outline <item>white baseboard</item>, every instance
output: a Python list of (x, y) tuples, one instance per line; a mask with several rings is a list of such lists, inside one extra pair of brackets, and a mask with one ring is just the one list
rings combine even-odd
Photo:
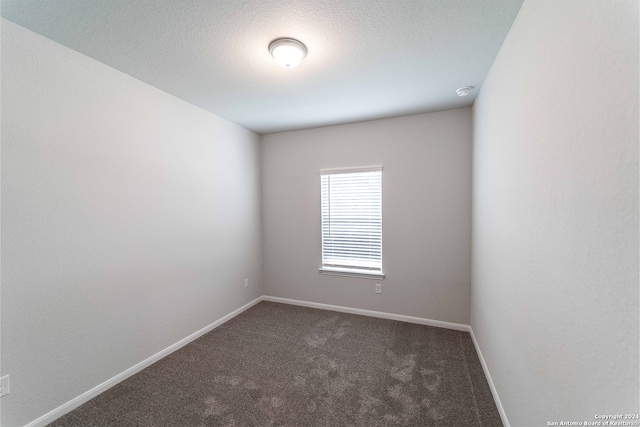
[(493, 382), (487, 365), (482, 354), (479, 344), (474, 334), (473, 329), (469, 326), (469, 331), (477, 353), (482, 367), (487, 381), (489, 386), (504, 427), (511, 427), (509, 422), (505, 411), (502, 405), (496, 388)]
[(196, 332), (186, 337), (117, 375), (100, 384), (75, 398), (40, 417), (25, 426), (26, 427), (42, 427), (50, 423), (112, 387), (179, 349), (241, 313), (263, 300), (261, 296), (208, 325)]
[(262, 300), (288, 304), (334, 311), (380, 318), (424, 325), (469, 332), (471, 326), (463, 324), (442, 321), (423, 318), (396, 314), (362, 309), (340, 306), (290, 299), (263, 295)]
[(217, 320), (205, 327), (168, 347), (117, 375), (31, 422), (24, 427), (43, 427), (69, 412), (73, 410), (105, 391), (186, 345), (253, 306), (262, 301), (267, 301), (347, 313), (400, 321), (461, 331), (469, 332), (473, 342), (501, 418), (505, 427), (510, 427), (508, 420), (478, 343), (472, 329), (469, 325), (396, 314), (362, 309), (318, 303), (270, 296), (263, 295)]

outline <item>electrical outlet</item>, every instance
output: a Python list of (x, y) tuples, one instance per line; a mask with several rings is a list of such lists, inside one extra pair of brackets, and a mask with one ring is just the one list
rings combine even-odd
[(247, 288), (248, 288), (248, 287), (249, 283), (248, 285), (249, 279), (247, 278), (245, 278), (244, 283), (244, 287)]
[(9, 374), (5, 376), (0, 378), (0, 397), (4, 397), (4, 396), (9, 394), (10, 390), (9, 385)]
[(382, 290), (381, 288), (381, 284), (375, 284), (375, 293), (380, 294), (381, 294)]

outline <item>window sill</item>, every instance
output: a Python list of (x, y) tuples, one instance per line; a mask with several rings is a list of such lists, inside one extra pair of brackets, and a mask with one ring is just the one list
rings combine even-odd
[(340, 276), (353, 277), (368, 279), (384, 279), (385, 277), (384, 273), (361, 271), (363, 270), (344, 269), (323, 267), (318, 270), (320, 274)]

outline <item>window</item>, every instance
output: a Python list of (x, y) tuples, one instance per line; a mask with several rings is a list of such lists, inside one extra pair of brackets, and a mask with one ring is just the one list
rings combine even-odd
[(383, 278), (382, 269), (382, 167), (376, 167), (352, 169), (321, 170), (322, 255), (321, 273), (355, 275), (376, 278)]

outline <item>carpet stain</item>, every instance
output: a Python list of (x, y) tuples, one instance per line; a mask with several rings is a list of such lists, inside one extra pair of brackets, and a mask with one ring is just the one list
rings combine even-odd
[(437, 421), (442, 420), (450, 416), (453, 409), (453, 404), (447, 401), (441, 401), (436, 406), (431, 408), (427, 410), (427, 413), (432, 419)]
[(283, 406), (284, 402), (284, 398), (283, 400), (282, 398), (277, 396), (273, 396), (272, 398), (271, 396), (271, 407), (274, 408), (278, 408), (282, 406)]
[(397, 357), (390, 349), (387, 353), (387, 357), (391, 359), (392, 363), (390, 374), (391, 377), (395, 379), (404, 383), (409, 382), (413, 380), (413, 375), (416, 365), (415, 359), (417, 355), (414, 353), (408, 354), (402, 357)]
[(322, 420), (316, 420), (318, 426), (355, 425), (344, 418), (350, 414), (344, 410), (358, 405), (358, 389), (359, 379), (357, 374), (341, 369), (340, 365), (335, 359), (324, 353), (316, 353), (306, 359), (306, 369), (303, 375), (294, 377), (293, 383), (296, 390), (296, 396), (303, 399), (306, 413), (311, 414), (322, 413)]
[(349, 388), (354, 386), (354, 383), (347, 378), (340, 372), (338, 363), (323, 353), (308, 359), (308, 381), (297, 381), (303, 387), (308, 385), (307, 389), (317, 396), (319, 395), (326, 396), (330, 398), (338, 398), (344, 395), (345, 391)]
[(258, 388), (257, 384), (252, 380), (248, 380), (244, 383), (244, 387), (249, 390), (257, 390)]
[(436, 393), (438, 387), (441, 383), (441, 376), (437, 374), (437, 372), (433, 370), (424, 368), (420, 368), (419, 372), (422, 379), (422, 386), (432, 393)]
[(455, 406), (444, 398), (440, 390), (442, 383), (442, 377), (447, 367), (447, 362), (443, 360), (438, 361), (435, 366), (427, 367), (418, 365), (418, 354), (411, 352), (400, 356), (389, 348), (385, 354), (388, 364), (388, 375), (392, 380), (387, 389), (387, 395), (391, 400), (392, 404), (387, 406), (383, 417), (388, 425), (420, 425), (419, 419), (429, 419), (436, 422), (441, 421), (451, 416)]
[(229, 407), (221, 403), (214, 397), (210, 396), (204, 400), (205, 408), (203, 415), (205, 417), (212, 416), (216, 417), (222, 415), (229, 410)]
[(232, 386), (237, 386), (241, 384), (243, 380), (241, 377), (234, 376), (230, 376), (221, 375), (214, 377), (214, 382), (221, 383)]
[(372, 410), (380, 405), (382, 401), (380, 399), (375, 397), (370, 394), (364, 394), (360, 397), (359, 414), (365, 414), (371, 412)]
[(422, 406), (426, 408), (430, 408), (432, 404), (431, 399), (427, 398), (423, 398), (421, 402)]
[(349, 321), (344, 321), (340, 322), (340, 316), (336, 315), (317, 323), (311, 332), (303, 338), (304, 342), (311, 347), (318, 348), (323, 346), (331, 339), (342, 339), (348, 332), (351, 325)]
[(399, 417), (405, 424), (417, 416), (420, 410), (420, 406), (413, 398), (406, 388), (403, 384), (398, 384), (389, 388), (388, 395), (398, 403), (402, 409), (400, 413), (391, 415), (394, 418)]
[(303, 388), (306, 384), (306, 379), (303, 377), (299, 375), (295, 375), (293, 383), (294, 387), (299, 388)]
[(351, 322), (343, 321), (340, 325), (337, 330), (332, 336), (332, 338), (339, 339), (343, 338), (347, 333), (349, 331), (350, 323)]

